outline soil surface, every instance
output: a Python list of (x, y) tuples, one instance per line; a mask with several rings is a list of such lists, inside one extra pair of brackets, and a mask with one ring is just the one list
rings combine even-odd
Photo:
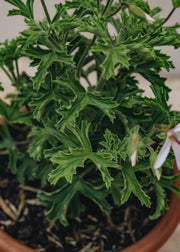
[(154, 210), (141, 207), (139, 203), (132, 197), (129, 203), (123, 206), (114, 208), (110, 216), (103, 215), (98, 207), (91, 202), (86, 200), (87, 209), (85, 213), (82, 214), (81, 219), (69, 220), (69, 227), (64, 227), (57, 222), (54, 225), (44, 217), (44, 209), (39, 199), (36, 198), (36, 194), (39, 189), (36, 184), (30, 184), (27, 186), (21, 185), (17, 182), (16, 177), (7, 170), (8, 159), (6, 155), (0, 155), (0, 227), (13, 237), (26, 245), (39, 251), (54, 252), (101, 252), (116, 251), (126, 247), (138, 240), (148, 232), (155, 225), (156, 221), (150, 221), (148, 217)]

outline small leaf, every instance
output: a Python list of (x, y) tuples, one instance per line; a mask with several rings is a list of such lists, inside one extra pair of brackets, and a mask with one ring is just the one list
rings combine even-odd
[(41, 59), (39, 66), (38, 65), (38, 70), (33, 78), (32, 77), (34, 87), (36, 90), (40, 90), (39, 89), (44, 80), (46, 75), (47, 75), (48, 71), (47, 71), (50, 66), (51, 66), (53, 62), (60, 62), (66, 64), (70, 64), (72, 67), (74, 64), (72, 60), (72, 56), (70, 56), (63, 52), (57, 52), (51, 51), (49, 53), (48, 51), (45, 55), (41, 55), (40, 57)]
[(148, 217), (152, 220), (159, 218), (168, 208), (167, 201), (167, 196), (165, 190), (157, 183), (154, 184), (154, 185), (156, 196), (156, 208), (154, 213), (152, 213), (154, 214)]
[(70, 153), (66, 153), (60, 152), (58, 154), (53, 156), (50, 160), (54, 163), (55, 163), (59, 164), (56, 169), (53, 170), (49, 175), (49, 182), (52, 184), (56, 184), (60, 178), (65, 177), (67, 181), (67, 182), (72, 183), (73, 175), (77, 173), (76, 172), (77, 167), (84, 167), (84, 163), (88, 156), (87, 154), (88, 153), (83, 150), (79, 149), (70, 150)]
[(28, 147), (28, 151), (31, 157), (35, 159), (36, 160), (38, 160), (39, 162), (43, 155), (43, 150), (46, 149), (46, 145), (47, 146), (49, 142), (49, 144), (56, 145), (59, 139), (59, 135), (57, 134), (55, 130), (54, 131), (49, 127), (42, 128), (37, 126), (38, 127), (33, 126), (29, 134), (30, 137), (33, 137)]
[(108, 80), (110, 78), (115, 75), (115, 69), (119, 64), (128, 69), (130, 65), (129, 63), (130, 59), (127, 55), (127, 53), (130, 51), (124, 45), (120, 45), (116, 46), (116, 45), (98, 43), (97, 46), (92, 47), (91, 51), (94, 52), (99, 51), (97, 52), (102, 52), (105, 54), (105, 58), (103, 62), (100, 66), (103, 68), (103, 73), (104, 71), (103, 77)]
[(31, 19), (32, 17), (33, 19), (33, 6), (34, 0), (27, 0), (26, 5), (22, 2), (24, 1), (18, 0), (4, 0), (7, 2), (17, 7), (19, 9), (14, 9), (9, 11), (8, 15), (10, 16), (17, 15), (22, 15), (26, 17)]

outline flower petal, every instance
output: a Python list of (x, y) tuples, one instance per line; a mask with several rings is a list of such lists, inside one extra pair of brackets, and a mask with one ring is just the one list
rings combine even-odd
[(145, 12), (145, 16), (148, 23), (153, 24), (155, 21), (155, 19), (154, 19), (146, 13)]
[(180, 172), (180, 145), (177, 143), (173, 141), (172, 144), (172, 148), (174, 152), (175, 156), (178, 169)]
[(180, 132), (180, 123), (178, 123), (174, 129), (173, 128), (174, 133)]
[(171, 144), (172, 143), (170, 139), (167, 136), (167, 138), (157, 157), (154, 165), (154, 169), (157, 169), (162, 166), (162, 165), (165, 161), (167, 157), (170, 150)]
[(131, 158), (131, 164), (133, 168), (136, 164), (136, 160), (137, 152), (136, 149), (132, 155), (131, 154), (130, 160)]

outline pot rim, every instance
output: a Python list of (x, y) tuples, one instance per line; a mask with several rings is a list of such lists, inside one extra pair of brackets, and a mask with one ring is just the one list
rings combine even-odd
[[(171, 196), (169, 204), (169, 209), (162, 217), (159, 222), (155, 225), (151, 231), (138, 241), (135, 243), (131, 245), (126, 248), (119, 251), (119, 250), (116, 252), (154, 252), (158, 250), (168, 239), (171, 235), (177, 226), (179, 221), (180, 221), (180, 199), (176, 195), (172, 193)], [(0, 251), (3, 252), (37, 252), (36, 250), (28, 247), (22, 244), (13, 238), (0, 228)], [(176, 162), (174, 162), (174, 173), (180, 173), (177, 168)], [(180, 187), (180, 178), (175, 182), (176, 186)]]
[[(161, 248), (170, 237), (177, 226), (180, 220), (180, 197), (176, 196), (173, 192), (171, 195), (169, 203), (169, 208), (161, 218), (157, 224), (153, 227), (149, 233), (148, 233), (142, 238), (135, 243), (131, 245), (126, 248), (119, 251), (119, 250), (116, 252), (154, 252)], [(180, 174), (180, 172), (177, 167), (176, 160), (174, 163), (174, 174)], [(180, 177), (176, 180), (175, 185), (180, 188)]]

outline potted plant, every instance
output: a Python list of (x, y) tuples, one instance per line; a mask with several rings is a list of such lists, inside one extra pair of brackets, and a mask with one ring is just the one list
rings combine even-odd
[[(168, 101), (170, 89), (166, 85), (166, 78), (161, 77), (161, 69), (169, 70), (174, 67), (169, 57), (156, 47), (170, 45), (177, 49), (180, 45), (180, 36), (177, 31), (179, 24), (166, 27), (166, 22), (180, 5), (180, 0), (172, 0), (173, 8), (167, 18), (163, 19), (158, 16), (161, 8), (150, 9), (148, 2), (141, 0), (111, 1), (88, 1), (82, 0), (61, 2), (55, 6), (56, 14), (51, 18), (44, 0), (40, 0), (45, 14), (45, 19), (41, 21), (35, 20), (33, 8), (34, 0), (29, 0), (25, 2), (21, 0), (4, 0), (16, 7), (9, 11), (9, 16), (22, 15), (28, 27), (15, 40), (2, 42), (0, 50), (0, 67), (7, 74), (16, 90), (13, 94), (9, 95), (10, 103), (0, 100), (0, 113), (1, 117), (0, 134), (0, 150), (9, 152), (9, 169), (23, 185), (30, 180), (40, 181), (42, 189), (37, 193), (46, 209), (45, 214), (54, 223), (58, 221), (65, 227), (71, 218), (79, 218), (91, 202), (108, 215), (115, 206), (121, 207), (129, 202), (133, 194), (139, 204), (153, 210), (149, 218), (153, 220), (160, 218), (168, 208), (169, 190), (178, 195), (179, 189), (173, 182), (178, 178), (178, 174), (172, 174), (173, 162), (175, 158), (180, 170), (180, 136), (180, 112), (172, 111)], [(18, 64), (22, 57), (30, 60), (30, 68), (37, 68), (35, 73), (32, 77), (20, 70)], [(144, 90), (140, 86), (136, 75), (140, 75), (148, 81), (154, 97), (150, 98), (143, 95)], [(3, 83), (0, 87), (3, 92)], [(178, 214), (176, 221), (180, 219)]]

